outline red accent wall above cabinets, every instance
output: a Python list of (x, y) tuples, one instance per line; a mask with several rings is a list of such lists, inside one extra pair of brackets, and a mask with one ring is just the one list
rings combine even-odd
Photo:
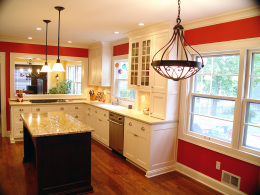
[[(202, 173), (219, 181), (221, 181), (222, 170), (226, 171), (241, 177), (241, 181), (240, 190), (248, 194), (254, 194), (258, 187), (259, 179), (260, 167), (245, 162), (213, 151), (182, 140), (178, 140), (178, 152), (177, 161), (182, 164)], [(216, 161), (219, 161), (221, 164), (221, 169), (219, 170), (216, 169)]]
[(113, 47), (113, 56), (125, 55), (129, 53), (129, 43), (124, 43), (126, 44), (117, 45)]
[(233, 21), (225, 23), (218, 24), (194, 29), (186, 30), (185, 33), (185, 37), (187, 41), (190, 45), (194, 45), (212, 43), (225, 41), (229, 41), (243, 39), (251, 38), (260, 37), (260, 16), (255, 16), (257, 17), (248, 18), (240, 20)]
[[(3, 42), (1, 42), (0, 40), (0, 52), (10, 52), (21, 53), (40, 54), (45, 54), (45, 45), (30, 44), (24, 43)], [(60, 47), (60, 56), (82, 57), (88, 58), (88, 49), (80, 48), (64, 47)], [(56, 46), (48, 46), (48, 55), (57, 55), (58, 51), (58, 47)]]

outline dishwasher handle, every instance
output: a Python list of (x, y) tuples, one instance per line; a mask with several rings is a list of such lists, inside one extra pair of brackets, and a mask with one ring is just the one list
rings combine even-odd
[(118, 123), (112, 120), (108, 119), (108, 121), (116, 124), (122, 126), (123, 124)]

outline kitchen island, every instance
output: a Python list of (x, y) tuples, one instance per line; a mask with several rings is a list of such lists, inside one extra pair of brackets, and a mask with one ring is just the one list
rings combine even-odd
[(25, 113), (21, 114), (23, 122), (24, 146), (24, 156), (23, 163), (31, 163), (35, 164), (37, 180), (38, 194), (80, 194), (88, 192), (93, 192), (93, 189), (91, 185), (91, 133), (94, 129), (88, 126), (64, 112), (46, 112), (42, 113)]

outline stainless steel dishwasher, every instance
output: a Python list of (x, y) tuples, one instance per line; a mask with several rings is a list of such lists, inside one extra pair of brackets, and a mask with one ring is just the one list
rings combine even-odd
[(124, 116), (119, 115), (112, 112), (109, 112), (109, 147), (119, 153), (123, 155), (123, 151), (124, 135)]

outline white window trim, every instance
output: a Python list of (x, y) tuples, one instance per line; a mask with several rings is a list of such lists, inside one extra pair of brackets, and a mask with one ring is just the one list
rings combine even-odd
[[(227, 146), (222, 143), (213, 142), (206, 139), (198, 137), (190, 133), (188, 135), (187, 131), (189, 123), (189, 119), (190, 99), (189, 93), (191, 89), (192, 84), (191, 79), (182, 80), (181, 83), (180, 106), (179, 123), (179, 139), (198, 145), (203, 147), (238, 159), (255, 165), (260, 166), (260, 156), (246, 150), (240, 146), (241, 142), (242, 128), (243, 130), (242, 122), (245, 112), (244, 108), (242, 103), (245, 92), (243, 87), (245, 82), (245, 73), (246, 65), (245, 61), (247, 58), (247, 50), (250, 50), (252, 48), (260, 48), (259, 44), (260, 38), (253, 38), (247, 39), (239, 40), (224, 42), (213, 43), (193, 46), (196, 50), (202, 54), (217, 52), (226, 53), (231, 52), (237, 53), (239, 50), (240, 56), (240, 61), (238, 87), (238, 93), (236, 99), (235, 105), (234, 120), (234, 124), (233, 129), (240, 129), (233, 132), (232, 137), (236, 137), (232, 139), (231, 145)], [(240, 112), (244, 112), (241, 116)]]

